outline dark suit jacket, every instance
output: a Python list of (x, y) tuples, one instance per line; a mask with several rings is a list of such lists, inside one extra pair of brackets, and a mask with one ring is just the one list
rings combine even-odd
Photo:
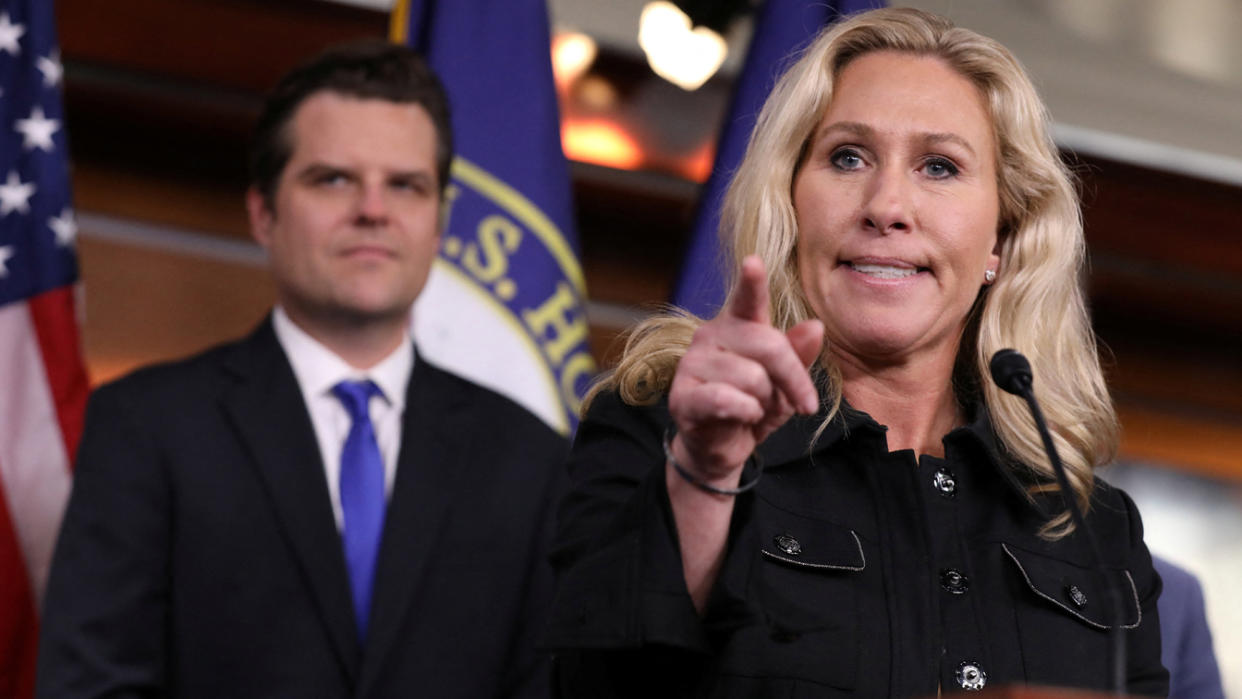
[(340, 536), (334, 524), (321, 458), (298, 385), (268, 320), (250, 337), (177, 363), (148, 368), (98, 390), (91, 399), (73, 489), (53, 562), (44, 611), (38, 678), (40, 697), (487, 697), (547, 695), (546, 663), (533, 650), (552, 583), (545, 553), (566, 443), (532, 415), (499, 395), (416, 360), (408, 390), (398, 467), (389, 502), (365, 648), (357, 639)]
[(1163, 590), (1158, 602), (1161, 621), (1162, 662), (1170, 671), (1170, 699), (1224, 699), (1224, 693), (1207, 619), (1203, 592), (1198, 580), (1193, 574), (1158, 556), (1153, 556), (1153, 563), (1163, 582)]

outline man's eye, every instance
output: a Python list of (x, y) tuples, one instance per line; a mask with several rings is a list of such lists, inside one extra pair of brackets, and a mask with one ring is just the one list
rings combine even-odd
[(431, 190), (431, 186), (424, 178), (418, 177), (411, 177), (407, 178), (398, 178), (391, 181), (390, 186), (397, 190), (406, 191), (418, 194), (426, 194)]
[(842, 148), (833, 153), (830, 160), (833, 166), (840, 170), (855, 170), (861, 168), (864, 162), (860, 154), (855, 150), (851, 148)]
[(929, 158), (924, 165), (924, 172), (930, 177), (937, 179), (944, 179), (958, 175), (959, 169), (950, 161), (943, 158)]
[(350, 181), (346, 174), (338, 172), (328, 172), (316, 176), (313, 181), (316, 185), (325, 186), (339, 186), (347, 184)]

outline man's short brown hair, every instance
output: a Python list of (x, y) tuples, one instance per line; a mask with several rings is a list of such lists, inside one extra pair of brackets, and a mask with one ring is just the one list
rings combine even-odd
[(436, 132), (436, 163), (441, 191), (447, 185), (453, 152), (452, 135), (447, 96), (439, 80), (419, 55), (408, 47), (375, 39), (368, 39), (329, 48), (285, 75), (268, 95), (252, 136), (249, 152), (249, 184), (262, 194), (268, 207), (272, 209), (278, 181), (293, 152), (287, 127), (300, 105), (313, 94), (329, 92), (349, 97), (416, 104), (424, 108), (430, 116)]

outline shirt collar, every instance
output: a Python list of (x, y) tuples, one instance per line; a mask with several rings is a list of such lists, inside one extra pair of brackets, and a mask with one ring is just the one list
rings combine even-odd
[(307, 396), (327, 396), (333, 387), (342, 380), (370, 379), (381, 389), (388, 404), (402, 410), (414, 362), (413, 343), (408, 333), (403, 333), (400, 345), (376, 365), (365, 371), (354, 368), (292, 321), (282, 307), (276, 306), (272, 313), (272, 324), (277, 338), (289, 361), (299, 385)]

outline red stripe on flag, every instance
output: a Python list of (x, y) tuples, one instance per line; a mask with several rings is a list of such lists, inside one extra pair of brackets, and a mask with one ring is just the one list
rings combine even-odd
[(79, 332), (75, 310), (74, 286), (56, 288), (27, 300), (40, 348), (69, 461), (73, 464), (83, 425), (85, 407), (90, 388), (82, 357)]
[(38, 620), (31, 592), (25, 563), (8, 509), (3, 481), (0, 479), (0, 697), (28, 698), (33, 696), (37, 647)]

